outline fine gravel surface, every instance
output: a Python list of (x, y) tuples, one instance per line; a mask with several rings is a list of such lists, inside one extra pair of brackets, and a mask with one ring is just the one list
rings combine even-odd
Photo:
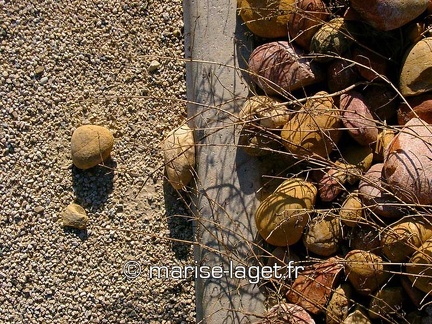
[[(140, 0), (0, 1), (0, 306), (0, 323), (195, 323), (194, 279), (148, 278), (149, 265), (182, 266), (193, 264), (192, 244), (173, 243), (172, 239), (193, 240), (191, 223), (187, 219), (187, 205), (169, 186), (164, 176), (160, 142), (169, 131), (184, 122), (186, 114), (186, 90), (183, 39), (182, 0)], [(114, 146), (111, 158), (104, 164), (83, 172), (73, 166), (70, 155), (70, 141), (73, 132), (79, 125), (93, 124), (107, 127), (114, 134)], [(90, 217), (87, 230), (63, 228), (61, 220), (62, 212), (72, 201), (82, 206)], [(140, 262), (141, 273), (136, 262), (130, 269), (129, 278), (123, 274), (124, 264), (129, 261)]]

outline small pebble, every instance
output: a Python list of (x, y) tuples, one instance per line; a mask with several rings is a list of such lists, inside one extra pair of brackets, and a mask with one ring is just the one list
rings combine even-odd
[(72, 203), (63, 211), (62, 216), (63, 226), (66, 227), (70, 227), (80, 229), (85, 229), (88, 223), (88, 218), (84, 209), (80, 205), (73, 203)]
[(45, 210), (43, 206), (37, 206), (34, 208), (34, 212), (38, 213), (36, 214), (41, 214)]
[(48, 77), (42, 77), (39, 82), (42, 86), (43, 85), (47, 83), (48, 81)]
[(159, 61), (153, 60), (150, 64), (147, 70), (149, 71), (147, 72), (153, 72), (157, 70), (158, 70), (161, 65)]

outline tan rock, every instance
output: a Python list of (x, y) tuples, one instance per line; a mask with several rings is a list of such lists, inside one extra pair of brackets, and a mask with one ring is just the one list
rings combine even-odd
[(308, 250), (318, 255), (323, 256), (329, 256), (337, 252), (342, 236), (342, 228), (339, 219), (333, 215), (329, 215), (324, 217), (317, 216), (311, 220), (307, 226), (303, 239), (304, 244)]
[(403, 60), (399, 86), (401, 93), (405, 96), (412, 96), (431, 91), (432, 89), (432, 37), (428, 37), (420, 41), (408, 50)]
[(175, 189), (180, 189), (188, 184), (191, 180), (193, 176), (193, 169), (195, 165), (195, 144), (193, 130), (188, 125), (184, 125), (171, 131), (163, 143), (163, 149), (166, 172), (170, 183)]
[(339, 129), (342, 125), (340, 113), (334, 103), (332, 98), (328, 97), (326, 92), (322, 91), (315, 94), (318, 96), (323, 96), (323, 98), (312, 98), (308, 99), (304, 107), (297, 112), (288, 122), (283, 128), (281, 135), (283, 144), (290, 153), (301, 156), (311, 156), (315, 154), (325, 157), (329, 156), (334, 147), (337, 144), (343, 132)]
[(351, 291), (352, 293), (351, 287), (347, 284), (343, 284), (337, 288), (333, 293), (331, 298), (327, 306), (326, 319), (326, 324), (338, 324), (342, 322), (348, 315), (350, 305)]
[(420, 290), (429, 295), (432, 290), (432, 281), (429, 279), (432, 275), (432, 240), (429, 239), (414, 253), (407, 265), (406, 270), (408, 274), (408, 277), (415, 287)]
[(367, 315), (359, 309), (358, 309), (353, 312), (354, 313), (349, 314), (347, 318), (341, 323), (343, 324), (371, 324), (371, 322)]
[(290, 118), (291, 112), (286, 106), (281, 104), (281, 100), (274, 98), (266, 96), (252, 96), (246, 100), (239, 114), (239, 118), (243, 121), (248, 122), (252, 122), (259, 125), (272, 129), (276, 128), (280, 128), (286, 124)]
[(77, 168), (84, 169), (88, 169), (99, 164), (109, 157), (112, 150), (114, 141), (112, 133), (107, 129), (103, 127), (94, 125), (85, 125), (77, 128), (72, 135), (71, 144), (71, 151), (73, 163)]
[(342, 206), (339, 212), (340, 220), (346, 225), (350, 227), (354, 227), (358, 225), (358, 224), (363, 218), (363, 212), (362, 203), (358, 195), (358, 192), (354, 192), (347, 197)]
[(384, 254), (391, 262), (401, 262), (408, 258), (418, 248), (427, 240), (432, 237), (432, 226), (428, 221), (429, 216), (425, 217), (417, 216), (412, 216), (410, 217), (405, 217), (398, 221), (390, 225), (384, 229), (381, 234), (381, 246)]
[(62, 214), (62, 218), (63, 226), (66, 227), (70, 227), (80, 229), (85, 229), (88, 223), (88, 217), (84, 209), (80, 205), (73, 203), (72, 203), (66, 207)]

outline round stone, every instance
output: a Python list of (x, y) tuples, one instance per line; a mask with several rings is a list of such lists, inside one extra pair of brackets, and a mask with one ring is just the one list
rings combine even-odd
[(80, 169), (88, 169), (97, 165), (109, 157), (113, 147), (113, 142), (114, 142), (112, 133), (107, 129), (103, 127), (94, 125), (85, 125), (77, 128), (72, 135), (71, 144), (71, 149), (72, 159), (75, 166)]
[(408, 50), (403, 61), (400, 79), (400, 91), (405, 96), (414, 96), (423, 93), (428, 92), (432, 90), (432, 37), (428, 37), (415, 44), (412, 48)]

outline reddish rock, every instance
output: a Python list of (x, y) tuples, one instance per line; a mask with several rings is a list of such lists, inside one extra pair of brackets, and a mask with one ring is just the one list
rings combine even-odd
[(360, 75), (367, 80), (370, 81), (377, 79), (380, 79), (379, 75), (386, 76), (388, 68), (387, 60), (381, 56), (375, 53), (360, 47), (353, 49), (353, 60), (358, 63), (356, 67)]
[(325, 310), (325, 307), (329, 300), (334, 289), (338, 285), (338, 280), (343, 268), (343, 264), (339, 258), (333, 257), (321, 263), (317, 263), (302, 271), (293, 284), (287, 295), (287, 299), (293, 303), (301, 306), (312, 314), (317, 314)]
[(249, 69), (251, 73), (251, 77), (257, 85), (261, 88), (268, 94), (277, 94), (284, 90), (290, 92), (312, 84), (321, 81), (323, 76), (317, 67), (307, 59), (302, 57), (304, 51), (285, 41), (267, 43), (257, 47), (252, 53), (249, 59)]
[(401, 199), (407, 202), (412, 203), (428, 204), (432, 203), (432, 126), (420, 119), (416, 118), (412, 118), (405, 126), (389, 145), (388, 152), (384, 162), (383, 170), (383, 174), (392, 191)]
[(333, 201), (340, 193), (343, 189), (346, 178), (346, 175), (337, 168), (332, 168), (326, 173), (319, 183), (319, 194), (322, 201)]
[(289, 36), (300, 46), (306, 50), (309, 50), (310, 42), (313, 36), (324, 22), (326, 21), (329, 15), (325, 3), (320, 0), (296, 0), (296, 10), (290, 17), (288, 28)]
[(377, 29), (385, 31), (392, 30), (400, 27), (413, 20), (425, 11), (428, 5), (429, 0), (371, 0), (367, 1), (361, 0), (351, 0), (350, 4), (359, 14), (365, 21)]
[(356, 70), (353, 67), (353, 63), (340, 59), (331, 62), (327, 69), (327, 74), (328, 78), (327, 80), (329, 88), (331, 92), (336, 92), (342, 90), (355, 83), (358, 77)]
[(400, 125), (404, 125), (411, 119), (415, 117), (419, 118), (423, 120), (429, 124), (432, 124), (432, 94), (424, 94), (419, 96), (411, 97), (407, 98), (408, 103), (410, 104), (411, 108), (404, 102), (401, 103), (397, 112), (398, 114), (398, 122)]
[(352, 137), (361, 145), (369, 145), (377, 140), (378, 130), (372, 114), (363, 96), (359, 93), (355, 91), (350, 91), (340, 96), (340, 108), (343, 112), (343, 116), (342, 120), (344, 125)]
[(398, 99), (399, 97), (395, 91), (391, 88), (385, 84), (372, 84), (366, 88), (364, 92), (364, 96), (366, 99), (371, 111), (375, 117), (379, 120), (384, 121), (388, 121), (392, 119), (396, 114), (397, 110)]
[(381, 176), (383, 165), (383, 163), (379, 163), (372, 166), (364, 176), (359, 185), (359, 195), (365, 207), (380, 216), (385, 217), (399, 217), (404, 214), (399, 206), (401, 203), (390, 193), (388, 186), (385, 186), (382, 180)]

